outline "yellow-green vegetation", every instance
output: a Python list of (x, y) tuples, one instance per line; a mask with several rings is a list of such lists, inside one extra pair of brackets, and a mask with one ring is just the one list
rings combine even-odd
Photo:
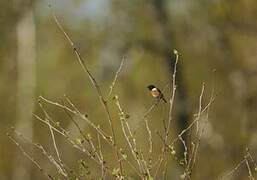
[[(203, 1), (175, 0), (140, 0), (98, 0), (94, 1), (68, 0), (41, 1), (37, 0), (0, 1), (0, 96), (1, 100), (0, 107), (0, 148), (0, 179), (101, 179), (219, 179), (253, 179), (256, 175), (256, 166), (255, 162), (257, 146), (256, 122), (257, 88), (256, 81), (257, 63), (256, 59), (257, 39), (257, 0), (222, 1), (218, 0)], [(152, 97), (146, 87), (152, 83), (162, 90), (168, 104), (163, 103)]]

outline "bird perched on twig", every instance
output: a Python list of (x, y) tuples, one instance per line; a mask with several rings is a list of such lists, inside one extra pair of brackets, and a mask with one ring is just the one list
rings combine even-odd
[(166, 104), (167, 103), (166, 99), (165, 99), (163, 94), (160, 89), (159, 89), (153, 85), (150, 85), (146, 87), (150, 90), (152, 96), (155, 98), (163, 100)]

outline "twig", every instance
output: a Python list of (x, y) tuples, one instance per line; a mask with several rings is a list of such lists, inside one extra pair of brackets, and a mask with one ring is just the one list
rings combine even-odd
[(72, 113), (78, 116), (82, 119), (86, 121), (89, 125), (99, 133), (103, 138), (104, 139), (109, 143), (113, 144), (110, 138), (103, 130), (88, 119), (86, 115), (82, 114), (74, 105), (67, 96), (66, 99), (71, 105), (72, 105), (74, 109), (76, 108), (75, 112), (66, 106), (60, 104), (56, 102), (54, 102), (45, 98), (41, 96), (38, 98), (40, 98), (46, 102), (50, 104), (54, 105), (63, 109), (67, 110)]
[[(49, 124), (44, 120), (37, 115), (33, 113), (32, 112), (33, 117), (46, 125), (49, 126)], [(50, 124), (52, 129), (56, 132), (57, 132), (62, 135), (65, 135), (64, 132), (63, 128), (62, 130), (60, 130), (56, 128)]]
[(65, 177), (67, 177), (67, 173), (63, 165), (63, 163), (60, 157), (59, 151), (57, 146), (53, 130), (49, 120), (51, 119), (50, 117), (44, 108), (40, 101), (38, 101), (40, 107), (44, 113), (45, 115), (45, 119), (47, 123), (48, 124), (52, 139), (54, 147), (56, 154), (61, 166), (60, 170), (61, 174)]
[(148, 135), (149, 149), (149, 164), (151, 167), (152, 158), (153, 148), (152, 133), (148, 123), (148, 119), (146, 118), (145, 118), (145, 122), (147, 133), (148, 131)]
[(103, 156), (101, 142), (100, 136), (97, 132), (98, 147), (99, 153), (101, 159), (102, 167), (102, 175), (101, 176), (102, 180), (106, 179), (105, 178), (105, 175), (106, 171), (104, 157)]
[[(145, 112), (142, 116), (142, 120), (144, 120), (143, 122), (145, 123), (145, 118), (149, 118), (148, 117), (155, 107), (157, 107), (158, 103), (159, 105), (160, 99), (156, 99), (158, 100), (155, 100)], [(136, 130), (141, 126), (136, 127), (133, 131), (134, 132), (138, 131)]]
[(8, 133), (6, 134), (11, 141), (19, 148), (23, 155), (29, 159), (43, 174), (44, 175), (49, 179), (54, 180), (55, 178), (46, 172), (34, 158), (30, 156), (18, 142)]
[[(188, 127), (183, 130), (177, 135), (175, 139), (174, 138), (170, 144), (172, 146), (178, 141), (180, 136), (181, 136), (189, 130), (191, 129), (194, 124), (198, 121), (200, 120), (198, 118), (194, 118), (196, 119), (189, 125), (188, 126)], [(204, 113), (213, 102), (214, 102), (215, 98), (214, 96), (207, 105), (203, 109), (201, 113)]]
[(107, 103), (106, 102), (103, 97), (101, 89), (94, 77), (89, 70), (85, 62), (77, 48), (76, 48), (74, 43), (70, 36), (68, 35), (62, 26), (57, 17), (53, 11), (51, 7), (50, 7), (52, 11), (52, 15), (54, 20), (56, 24), (60, 30), (64, 35), (67, 40), (71, 46), (73, 50), (76, 55), (78, 61), (84, 72), (86, 73), (90, 80), (92, 84), (96, 90), (101, 103), (107, 115), (108, 120), (111, 130), (114, 146), (116, 143), (116, 139), (113, 125), (112, 120)]
[(243, 159), (238, 163), (227, 173), (223, 175), (219, 178), (217, 178), (221, 180), (225, 179), (230, 176), (234, 174), (236, 170), (237, 171), (245, 162), (246, 167), (248, 171), (249, 178), (250, 180), (254, 180), (255, 179), (252, 173), (248, 158), (250, 158), (250, 159), (255, 166), (255, 163), (253, 159), (252, 160), (252, 155), (250, 153), (248, 148), (246, 148), (246, 152)]
[(225, 179), (230, 176), (239, 168), (244, 164), (246, 160), (245, 159), (244, 157), (239, 163), (235, 165), (235, 167), (230, 170), (230, 171), (219, 178), (220, 179), (222, 180)]
[(26, 138), (19, 132), (12, 127), (11, 129), (13, 130), (13, 131), (18, 137), (31, 144), (42, 152), (42, 153), (50, 162), (51, 163), (55, 166), (58, 172), (62, 175), (63, 171), (62, 167), (61, 167), (62, 165), (68, 167), (63, 163), (61, 166), (57, 161), (56, 159), (55, 161), (55, 158), (47, 152), (41, 144), (37, 143), (35, 143), (31, 141)]
[(116, 83), (118, 77), (120, 73), (126, 59), (126, 58), (124, 55), (122, 59), (119, 67), (115, 74), (115, 76), (111, 84), (110, 89), (108, 94), (107, 99), (108, 100), (112, 94), (114, 87)]
[(249, 178), (250, 180), (254, 180), (254, 178), (252, 174), (250, 166), (246, 155), (245, 157), (245, 161), (247, 168), (249, 176)]
[[(116, 150), (116, 154), (117, 160), (119, 163), (119, 165), (121, 173), (122, 175), (123, 169), (122, 164), (119, 160), (119, 156), (118, 149), (116, 143), (116, 138), (113, 124), (109, 109), (109, 108), (106, 101), (103, 96), (101, 89), (99, 85), (92, 74), (91, 73), (85, 63), (85, 62), (77, 48), (76, 48), (74, 43), (71, 38), (66, 32), (60, 23), (57, 17), (53, 11), (52, 10), (52, 15), (56, 24), (60, 30), (64, 35), (67, 40), (71, 46), (73, 50), (76, 55), (77, 59), (83, 70), (86, 73), (90, 80), (92, 84), (95, 88), (97, 92), (98, 96), (107, 116), (107, 117), (111, 131), (113, 140), (113, 144)], [(51, 9), (51, 6), (50, 7)]]
[(39, 95), (39, 99), (40, 99), (48, 103), (61, 108), (64, 109), (65, 109), (74, 114), (78, 113), (76, 112), (78, 111), (75, 111), (66, 106), (56, 102), (54, 102), (45, 98), (46, 97), (40, 96)]
[[(139, 174), (141, 178), (145, 172), (147, 168), (148, 167), (144, 167), (143, 162), (140, 160), (139, 155), (140, 154), (138, 149), (137, 148), (135, 137), (133, 135), (129, 125), (127, 122), (127, 116), (125, 112), (123, 110), (121, 106), (119, 101), (118, 96), (115, 96), (116, 104), (119, 110), (119, 112), (121, 123), (122, 130), (126, 140), (130, 148), (132, 154), (134, 158), (138, 165), (139, 170)], [(128, 130), (128, 135), (127, 133)], [(127, 132), (126, 130), (127, 128)]]
[(174, 49), (173, 53), (175, 54), (175, 62), (173, 71), (172, 80), (172, 94), (169, 102), (170, 104), (169, 113), (169, 117), (168, 121), (167, 130), (165, 134), (165, 142), (167, 142), (167, 140), (169, 133), (171, 123), (172, 119), (172, 114), (174, 102), (176, 89), (176, 77), (177, 67), (179, 56), (177, 50)]
[[(200, 93), (199, 100), (199, 105), (197, 117), (199, 120), (201, 115), (202, 109), (202, 101), (205, 88), (205, 83), (203, 83), (202, 86), (201, 95)], [(199, 129), (199, 125), (197, 121), (196, 126), (197, 130), (196, 128), (196, 134), (198, 134)]]
[(256, 170), (257, 170), (257, 164), (252, 155), (248, 147), (246, 149), (248, 155)]
[(148, 116), (152, 111), (158, 104), (160, 101), (160, 99), (157, 99), (147, 110), (143, 115), (143, 119), (147, 117), (148, 117)]
[(188, 162), (187, 158), (188, 150), (186, 143), (180, 135), (179, 139), (183, 145), (184, 149), (184, 161), (186, 166), (188, 164), (187, 160)]
[[(62, 131), (59, 130), (51, 125), (53, 130), (57, 132), (63, 136), (64, 136), (67, 141), (75, 148), (84, 153), (85, 153), (92, 159), (100, 166), (102, 166), (102, 163), (95, 159), (95, 156), (86, 149), (80, 146), (72, 140), (68, 134), (69, 134), (66, 130), (62, 128)], [(100, 128), (95, 125), (90, 121), (87, 118), (87, 117), (80, 113), (74, 104), (71, 105), (75, 107), (73, 108), (76, 108), (76, 113), (80, 117), (88, 122), (93, 128), (97, 130), (97, 134), (101, 135), (106, 141), (106, 142), (110, 143), (110, 141), (107, 141), (108, 139), (103, 133)], [(63, 108), (64, 105), (58, 104), (60, 103), (53, 102), (45, 98), (42, 100), (48, 100), (45, 102), (47, 102), (63, 109), (67, 110), (67, 108)], [(47, 125), (49, 124), (44, 120), (38, 116), (34, 114), (33, 114), (35, 118)], [(112, 172), (106, 165), (105, 168), (108, 172), (108, 173), (112, 174)], [(71, 101), (67, 98), (69, 101), (70, 104), (71, 102)], [(71, 112), (75, 112), (73, 111), (68, 111)], [(111, 145), (113, 146), (112, 142)]]
[[(174, 101), (175, 97), (176, 87), (176, 79), (177, 65), (179, 57), (177, 50), (176, 51), (174, 48), (173, 53), (175, 56), (175, 62), (172, 77), (172, 93), (171, 97), (169, 101), (170, 105), (169, 110), (168, 123), (164, 130), (165, 130), (164, 134), (165, 134), (163, 147), (162, 150), (162, 156), (163, 156), (160, 161), (154, 176), (156, 179), (156, 177), (161, 166), (162, 162), (164, 159), (166, 154), (166, 150), (167, 150), (166, 146), (168, 139), (170, 127), (172, 119), (172, 114)], [(164, 165), (167, 166), (167, 164)], [(166, 168), (165, 166), (164, 168)]]
[[(93, 160), (101, 167), (102, 166), (101, 162), (100, 162), (95, 158), (96, 157), (91, 154), (93, 153), (91, 153), (86, 149), (83, 147), (79, 145), (81, 144), (75, 143), (73, 139), (68, 135), (69, 133), (67, 131), (62, 128), (63, 130), (63, 132), (57, 129), (51, 125), (53, 130), (61, 135), (75, 148), (84, 153)], [(33, 115), (37, 118), (36, 119), (45, 124), (48, 125), (48, 123), (44, 120), (38, 116)], [(112, 174), (112, 172), (107, 166), (106, 169), (108, 172), (108, 173)]]
[(65, 108), (64, 110), (65, 112), (72, 121), (76, 127), (83, 138), (91, 147), (93, 155), (96, 155), (101, 163), (101, 161), (100, 154), (99, 156), (94, 145), (92, 141), (89, 137), (85, 136), (78, 124), (75, 120), (69, 113)]
[(167, 171), (168, 167), (167, 166), (168, 160), (166, 160), (164, 166), (165, 167), (163, 171), (163, 179), (166, 180), (167, 180)]
[[(186, 175), (191, 176), (193, 168), (195, 164), (196, 159), (198, 150), (200, 143), (201, 138), (204, 130), (204, 127), (202, 127), (202, 129), (200, 133), (199, 132), (199, 121), (201, 117), (202, 113), (202, 103), (205, 87), (205, 83), (203, 83), (202, 86), (201, 93), (199, 97), (199, 106), (197, 115), (196, 119), (198, 119), (198, 121), (196, 121), (196, 137), (197, 139), (195, 144), (194, 144), (195, 146), (191, 154), (191, 157), (189, 158), (189, 162), (186, 168)], [(207, 116), (206, 114), (207, 119), (206, 120), (208, 119), (209, 107), (207, 110)], [(213, 97), (213, 93), (212, 93), (210, 98), (210, 102)]]

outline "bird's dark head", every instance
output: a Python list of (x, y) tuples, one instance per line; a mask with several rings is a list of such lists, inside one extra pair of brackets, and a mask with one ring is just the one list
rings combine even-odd
[(150, 90), (151, 90), (156, 87), (153, 85), (149, 85), (146, 87)]

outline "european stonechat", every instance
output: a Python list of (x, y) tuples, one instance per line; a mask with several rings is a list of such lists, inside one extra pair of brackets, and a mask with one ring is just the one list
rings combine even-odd
[(146, 87), (150, 90), (152, 96), (155, 98), (161, 99), (162, 100), (166, 103), (167, 103), (166, 99), (165, 99), (163, 94), (160, 89), (159, 89), (153, 85), (150, 85)]

